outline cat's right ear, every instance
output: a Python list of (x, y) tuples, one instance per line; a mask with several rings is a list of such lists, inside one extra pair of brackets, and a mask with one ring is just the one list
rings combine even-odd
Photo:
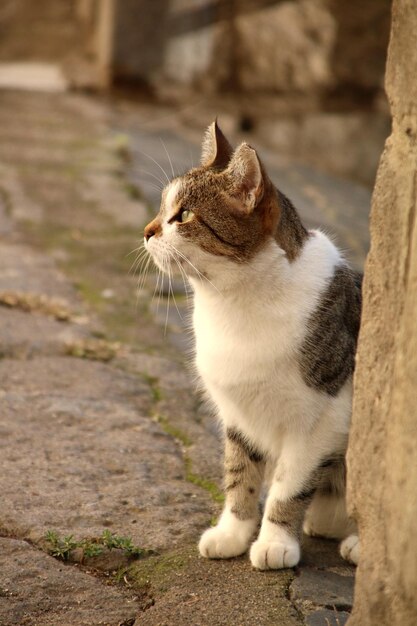
[(202, 145), (201, 165), (205, 167), (224, 169), (228, 164), (233, 153), (233, 149), (219, 127), (216, 120), (206, 130)]

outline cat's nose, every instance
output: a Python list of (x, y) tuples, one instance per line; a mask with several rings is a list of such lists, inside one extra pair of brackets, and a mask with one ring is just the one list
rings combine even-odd
[(155, 235), (155, 230), (150, 223), (145, 229), (144, 232), (144, 236), (147, 241), (153, 236)]
[(144, 236), (147, 242), (152, 236), (158, 235), (161, 231), (161, 226), (159, 220), (155, 219), (145, 227), (144, 232)]

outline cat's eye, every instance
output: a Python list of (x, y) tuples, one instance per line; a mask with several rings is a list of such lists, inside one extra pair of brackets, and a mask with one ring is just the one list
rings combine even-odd
[(194, 212), (190, 210), (185, 209), (180, 213), (179, 220), (181, 223), (185, 223), (188, 222), (194, 218)]

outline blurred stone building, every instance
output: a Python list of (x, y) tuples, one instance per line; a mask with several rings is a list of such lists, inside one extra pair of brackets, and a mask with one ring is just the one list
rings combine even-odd
[(22, 58), (52, 59), (63, 63), (72, 83), (79, 87), (109, 88), (118, 81), (134, 84), (154, 97), (182, 104), (201, 96), (217, 104), (220, 114), (225, 107), (244, 130), (253, 128), (276, 149), (289, 157), (307, 161), (334, 172), (372, 184), (378, 159), (389, 130), (389, 119), (383, 91), (383, 80), (390, 22), (390, 0), (188, 0), (3, 0), (0, 11), (0, 60)]

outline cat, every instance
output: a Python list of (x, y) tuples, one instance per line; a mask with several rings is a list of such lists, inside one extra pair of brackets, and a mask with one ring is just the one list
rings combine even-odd
[[(341, 555), (356, 564), (359, 557), (359, 542), (354, 522), (348, 518), (345, 505), (345, 458), (352, 402), (352, 379), (361, 308), (361, 275), (352, 271), (335, 245), (319, 230), (306, 231), (292, 203), (272, 184), (255, 150), (244, 142), (234, 150), (215, 121), (206, 131), (202, 147), (201, 165), (174, 179), (163, 189), (160, 212), (144, 231), (145, 247), (159, 268), (168, 272), (178, 266), (192, 286), (194, 304), (195, 364), (204, 387), (217, 410), (224, 433), (225, 506), (217, 524), (203, 533), (198, 546), (202, 557), (229, 558), (250, 551), (251, 565), (260, 570), (294, 567), (299, 562), (302, 528), (307, 534), (342, 539)], [(259, 493), (268, 474), (269, 489), (257, 538), (260, 518)]]

